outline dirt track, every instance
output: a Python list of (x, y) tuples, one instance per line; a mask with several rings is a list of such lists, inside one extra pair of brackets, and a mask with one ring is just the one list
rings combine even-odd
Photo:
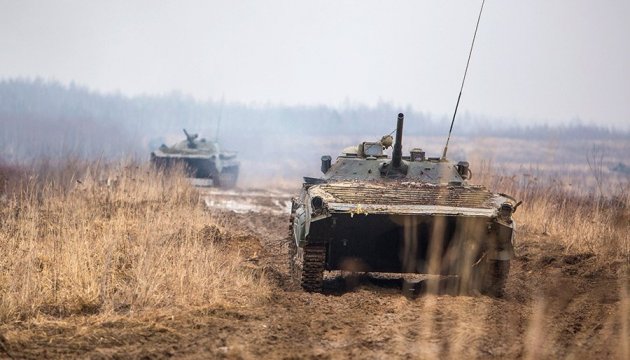
[(513, 262), (505, 299), (495, 299), (484, 296), (459, 296), (423, 293), (421, 283), (407, 289), (401, 279), (383, 279), (367, 276), (349, 281), (338, 274), (329, 274), (326, 283), (326, 294), (310, 294), (299, 291), (287, 278), (288, 267), (284, 237), (287, 232), (287, 216), (264, 212), (230, 215), (234, 225), (251, 234), (251, 249), (257, 249), (258, 265), (269, 277), (276, 288), (270, 301), (254, 306), (199, 309), (142, 321), (122, 317), (104, 322), (88, 318), (65, 319), (59, 322), (14, 326), (11, 339), (0, 338), (0, 356), (10, 355), (19, 358), (63, 357), (74, 356), (97, 358), (175, 357), (198, 358), (445, 358), (622, 358), (629, 352), (629, 299), (621, 293), (628, 287), (627, 264), (619, 263), (607, 264), (589, 254), (568, 254), (549, 237), (521, 234), (517, 247), (518, 258)]

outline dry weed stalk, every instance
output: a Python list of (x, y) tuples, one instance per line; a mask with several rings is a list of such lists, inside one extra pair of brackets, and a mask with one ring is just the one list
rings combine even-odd
[(200, 203), (198, 194), (182, 175), (161, 173), (128, 163), (115, 166), (103, 166), (98, 164), (79, 163), (52, 171), (42, 169), (11, 188), (12, 192), (3, 196), (0, 212), (0, 250), (4, 254), (0, 261), (0, 322), (29, 318), (41, 313), (59, 316), (75, 314), (142, 311), (170, 307), (205, 306), (225, 302), (247, 302), (265, 297), (270, 288), (257, 271), (244, 266), (237, 251), (226, 251), (217, 244), (229, 230), (208, 232), (207, 227), (222, 228), (221, 219), (210, 215)]
[[(518, 231), (530, 234), (552, 236), (564, 245), (567, 251), (592, 253), (610, 261), (630, 261), (630, 240), (627, 235), (630, 230), (630, 183), (598, 183), (597, 191), (571, 184), (577, 179), (568, 179), (543, 175), (537, 176), (535, 170), (518, 175), (503, 175), (488, 163), (482, 163), (477, 172), (476, 182), (484, 184), (494, 190), (506, 193), (524, 202), (515, 214), (515, 218), (519, 227)], [(607, 195), (601, 194), (599, 186), (608, 188)]]

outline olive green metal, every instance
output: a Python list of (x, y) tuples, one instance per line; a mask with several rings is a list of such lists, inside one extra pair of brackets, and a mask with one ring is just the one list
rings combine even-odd
[(302, 279), (302, 287), (308, 291), (322, 291), (325, 283), (322, 276), (324, 271), (339, 270), (396, 273), (422, 273), (446, 275), (457, 275), (461, 292), (478, 291), (500, 296), (503, 291), (510, 260), (513, 256), (513, 233), (515, 226), (512, 215), (519, 204), (512, 197), (492, 192), (481, 186), (470, 184), (472, 173), (468, 162), (462, 161), (455, 163), (440, 157), (426, 157), (424, 151), (414, 146), (407, 157), (402, 152), (403, 114), (399, 114), (395, 141), (391, 158), (383, 151), (391, 145), (391, 136), (384, 136), (380, 142), (363, 142), (357, 146), (345, 148), (333, 163), (329, 156), (322, 157), (323, 178), (305, 178), (300, 195), (293, 200), (291, 216), (291, 233), (289, 244), (292, 249), (294, 268), (302, 268), (295, 274)]
[(186, 139), (171, 146), (162, 145), (159, 149), (151, 153), (151, 162), (156, 166), (163, 168), (170, 168), (176, 165), (183, 165), (189, 175), (194, 178), (201, 179), (211, 179), (214, 186), (226, 188), (231, 188), (235, 186), (238, 178), (240, 164), (238, 160), (235, 152), (222, 151), (218, 142), (214, 141), (209, 141), (204, 138), (199, 139), (198, 134), (190, 134), (183, 128)]

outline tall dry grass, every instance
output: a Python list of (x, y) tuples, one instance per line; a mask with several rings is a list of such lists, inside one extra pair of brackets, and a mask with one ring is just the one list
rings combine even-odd
[(102, 165), (77, 160), (58, 164), (39, 165), (34, 169), (1, 168), (0, 205), (0, 322), (25, 319), (42, 314), (61, 316), (74, 314), (147, 311), (158, 309), (256, 301), (267, 296), (269, 288), (263, 276), (244, 264), (237, 250), (226, 249), (221, 238), (230, 236), (230, 229), (224, 228), (222, 219), (209, 213), (199, 201), (199, 194), (180, 173), (162, 174), (147, 167), (130, 164)]
[[(630, 182), (611, 181), (607, 182), (605, 178), (598, 180), (598, 187), (607, 189), (605, 194), (592, 187), (577, 185), (579, 179), (541, 174), (537, 174), (535, 170), (525, 171), (521, 174), (503, 174), (490, 163), (484, 161), (477, 170), (474, 182), (486, 185), (491, 189), (508, 194), (523, 202), (515, 214), (518, 232), (547, 236), (552, 236), (563, 244), (567, 251), (593, 253), (608, 261), (630, 261), (630, 186)], [(590, 173), (582, 176), (590, 177)]]

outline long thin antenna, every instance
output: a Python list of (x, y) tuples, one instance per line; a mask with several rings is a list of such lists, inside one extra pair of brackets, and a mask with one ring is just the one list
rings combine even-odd
[(225, 97), (223, 93), (222, 95), (220, 109), (219, 116), (217, 122), (217, 126), (215, 134), (215, 142), (218, 142), (220, 126), (221, 121), (222, 117), (223, 110)]
[(476, 26), (469, 53), (468, 59), (466, 65), (458, 98), (456, 104), (453, 116), (448, 135), (446, 144), (443, 152), (442, 159), (446, 159), (447, 149), (448, 151), (448, 146), (456, 115), (462, 94), (465, 81), (470, 61), (475, 41), (477, 32), (479, 25), (485, 1), (483, 0), (481, 6)]

